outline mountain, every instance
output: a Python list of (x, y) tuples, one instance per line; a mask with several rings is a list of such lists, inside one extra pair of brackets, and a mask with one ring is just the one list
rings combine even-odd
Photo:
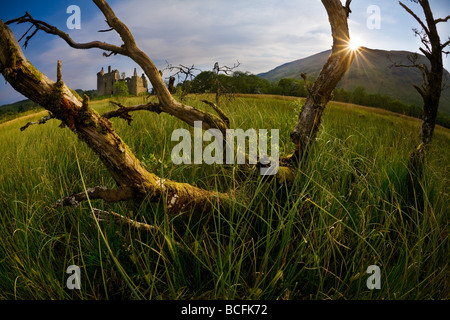
[[(404, 102), (408, 104), (414, 104), (418, 106), (422, 106), (422, 101), (420, 96), (417, 91), (413, 88), (412, 84), (420, 84), (422, 80), (421, 72), (415, 68), (407, 68), (391, 67), (393, 63), (410, 64), (408, 57), (413, 53), (406, 51), (388, 51), (365, 48), (361, 48), (360, 52), (354, 60), (350, 68), (340, 82), (337, 87), (352, 91), (359, 86), (363, 86), (368, 93), (386, 95)], [(275, 82), (283, 78), (290, 78), (301, 79), (300, 74), (305, 73), (309, 76), (317, 77), (321, 69), (331, 52), (331, 49), (311, 56), (284, 64), (270, 71), (257, 75), (262, 78)], [(439, 110), (450, 115), (450, 89), (447, 89), (442, 92)], [(447, 87), (450, 87), (450, 75), (448, 71), (444, 70), (444, 79), (446, 79)], [(418, 62), (430, 65), (424, 55), (418, 55)]]

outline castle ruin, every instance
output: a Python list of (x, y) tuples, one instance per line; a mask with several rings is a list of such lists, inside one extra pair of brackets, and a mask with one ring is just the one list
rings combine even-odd
[[(108, 71), (109, 72), (105, 73), (102, 66), (101, 71), (97, 73), (97, 95), (100, 96), (114, 94), (114, 83), (121, 81), (119, 72), (117, 69), (111, 70), (111, 66), (108, 66)], [(134, 71), (134, 75), (130, 78), (130, 77), (125, 78), (129, 93), (137, 96), (138, 95), (143, 92), (147, 92), (148, 88), (148, 82), (143, 73), (141, 77), (138, 77), (137, 72), (135, 67)]]

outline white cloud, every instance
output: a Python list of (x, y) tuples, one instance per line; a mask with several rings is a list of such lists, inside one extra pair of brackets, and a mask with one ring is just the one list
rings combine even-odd
[[(328, 49), (332, 43), (325, 10), (319, 0), (304, 2), (289, 0), (274, 1), (266, 0), (231, 0), (227, 1), (213, 0), (156, 0), (152, 1), (136, 0), (110, 1), (111, 6), (119, 18), (129, 27), (135, 38), (139, 47), (148, 54), (158, 68), (163, 69), (167, 63), (193, 65), (203, 70), (211, 69), (216, 61), (223, 65), (233, 65), (237, 60), (241, 63), (240, 70), (255, 73), (265, 72), (281, 64)], [(143, 71), (128, 57), (113, 56), (106, 58), (102, 56), (102, 51), (97, 49), (79, 50), (71, 48), (62, 40), (54, 36), (45, 35), (40, 43), (30, 43), (31, 49), (25, 52), (30, 61), (40, 70), (51, 78), (55, 78), (57, 60), (62, 60), (63, 79), (72, 88), (92, 89), (96, 88), (96, 73), (103, 67), (111, 66), (130, 75), (137, 66), (139, 75)], [(108, 29), (100, 10), (89, 21), (83, 20), (81, 30), (72, 30), (68, 32), (75, 41), (80, 42), (99, 40), (119, 45), (122, 41), (116, 32), (97, 33), (101, 29)], [(12, 88), (2, 87), (0, 92), (4, 98), (3, 92), (12, 92)]]
[[(327, 44), (323, 40), (322, 33), (330, 32), (325, 11), (319, 1), (309, 1), (307, 7), (300, 2), (289, 0), (276, 2), (264, 0), (240, 1), (213, 1), (195, 0), (187, 1), (177, 0), (144, 2), (140, 0), (131, 0), (126, 2), (116, 3), (113, 7), (118, 17), (128, 25), (140, 47), (150, 55), (156, 62), (167, 60), (171, 63), (193, 64), (212, 67), (216, 60), (227, 65), (238, 59), (241, 63), (241, 69), (256, 73), (265, 71), (276, 66), (280, 62), (285, 62), (305, 56), (310, 53), (328, 49), (331, 41)], [(322, 44), (322, 49), (316, 49)], [(320, 39), (315, 38), (319, 35)]]

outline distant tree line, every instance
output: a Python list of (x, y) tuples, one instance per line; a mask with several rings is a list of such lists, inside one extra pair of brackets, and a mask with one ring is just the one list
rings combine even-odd
[[(192, 81), (188, 81), (188, 85), (190, 93), (215, 93), (221, 89), (228, 93), (261, 94), (270, 94), (292, 96), (306, 97), (307, 93), (304, 80), (298, 80), (289, 78), (283, 79), (275, 83), (270, 82), (266, 80), (248, 72), (236, 71), (231, 75), (222, 74), (218, 74), (212, 71), (203, 71), (196, 76)], [(180, 83), (177, 87), (181, 87)]]
[[(336, 88), (334, 91), (334, 96), (333, 100), (337, 101), (350, 103), (384, 109), (390, 111), (401, 114), (421, 119), (423, 114), (423, 109), (413, 104), (408, 105), (397, 99), (393, 99), (388, 96), (380, 94), (373, 94), (366, 92), (365, 87), (359, 86), (352, 91)], [(438, 124), (447, 128), (450, 128), (450, 117), (442, 112), (439, 112), (436, 120)]]
[[(247, 72), (236, 71), (232, 75), (218, 74), (212, 71), (203, 71), (196, 76), (192, 81), (189, 81), (188, 86), (191, 93), (216, 93), (221, 85), (227, 93), (265, 94), (269, 94), (289, 96), (306, 97), (308, 93), (303, 79), (284, 78), (276, 82), (272, 82)], [(412, 104), (409, 105), (401, 101), (379, 93), (376, 94), (368, 93), (364, 87), (358, 86), (353, 91), (336, 88), (333, 92), (333, 100), (336, 101), (378, 108), (409, 116), (421, 119), (423, 112), (422, 108)], [(436, 121), (440, 125), (450, 129), (450, 117), (442, 112), (439, 112)], [(312, 77), (308, 77), (305, 84), (310, 85), (316, 80)]]
[(215, 93), (222, 87), (227, 93), (244, 93), (255, 94), (262, 93), (266, 94), (271, 92), (272, 84), (268, 81), (250, 73), (246, 72), (237, 71), (232, 74), (233, 75), (219, 74), (213, 71), (203, 71), (194, 78), (189, 84), (190, 93)]
[[(184, 84), (184, 88), (189, 88), (189, 93), (215, 93), (221, 88), (224, 94), (229, 93), (258, 94), (267, 94), (302, 97), (307, 97), (307, 92), (304, 79), (283, 78), (277, 82), (272, 82), (247, 72), (235, 71), (232, 75), (218, 74), (212, 71), (203, 71), (197, 75), (194, 79)], [(336, 88), (333, 93), (333, 100), (336, 101), (378, 108), (417, 118), (421, 118), (423, 113), (423, 109), (413, 104), (409, 105), (385, 95), (368, 93), (363, 86), (358, 86), (353, 91)], [(14, 118), (19, 114), (32, 110), (36, 110), (41, 107), (27, 99), (16, 103), (0, 107), (0, 122), (4, 122)], [(114, 95), (99, 97), (96, 96), (96, 90), (89, 90), (85, 91), (79, 89), (75, 90), (80, 97), (87, 95), (92, 100), (107, 98), (113, 98)], [(436, 121), (436, 123), (446, 128), (450, 128), (450, 117), (439, 111)], [(308, 77), (306, 82), (309, 86), (315, 79), (312, 77)], [(182, 91), (182, 85), (178, 84), (177, 89)], [(125, 91), (122, 95), (127, 95)]]

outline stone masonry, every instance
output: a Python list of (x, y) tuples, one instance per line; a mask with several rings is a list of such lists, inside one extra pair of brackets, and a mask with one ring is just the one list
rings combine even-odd
[[(100, 96), (114, 94), (114, 83), (120, 80), (120, 74), (117, 69), (111, 70), (111, 66), (108, 66), (108, 71), (109, 72), (105, 73), (103, 67), (97, 75), (97, 95)], [(148, 88), (148, 82), (143, 73), (141, 77), (137, 77), (137, 72), (135, 67), (133, 76), (125, 79), (128, 89), (129, 93), (137, 96), (138, 95), (143, 92), (147, 92)]]

